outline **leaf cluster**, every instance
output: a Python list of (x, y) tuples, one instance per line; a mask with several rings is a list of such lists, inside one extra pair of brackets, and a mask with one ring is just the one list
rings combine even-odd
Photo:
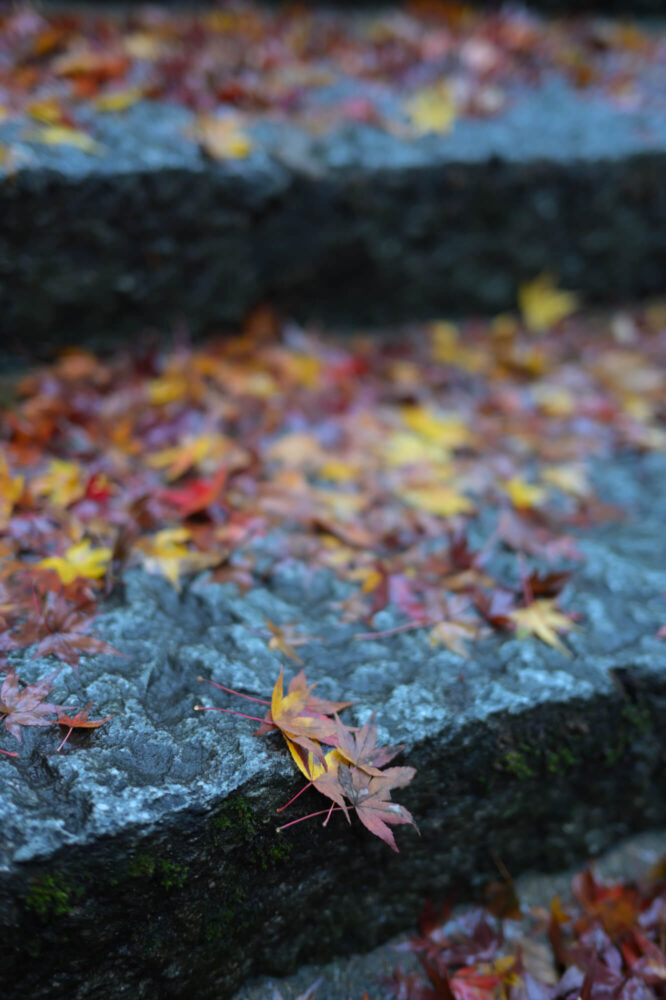
[[(307, 685), (304, 669), (291, 678), (285, 695), (282, 667), (272, 693), (270, 708), (255, 735), (260, 736), (270, 732), (280, 732), (296, 765), (307, 780), (307, 785), (291, 799), (287, 807), (310, 786), (331, 801), (331, 807), (285, 824), (279, 831), (314, 816), (326, 815), (326, 826), (333, 812), (340, 811), (350, 823), (349, 810), (353, 809), (363, 825), (397, 852), (398, 848), (390, 826), (416, 824), (408, 809), (392, 800), (391, 791), (408, 786), (416, 772), (412, 767), (385, 767), (404, 749), (403, 745), (380, 747), (376, 746), (377, 732), (374, 715), (358, 730), (345, 726), (337, 715), (352, 702), (336, 702), (320, 698), (312, 694), (315, 685)], [(234, 694), (239, 694), (212, 681), (212, 685)], [(333, 748), (325, 753), (326, 746)]]
[(477, 907), (452, 915), (449, 904), (438, 915), (429, 904), (423, 912), (419, 934), (405, 946), (420, 959), (424, 975), (407, 974), (396, 968), (390, 986), (395, 1000), (662, 1000), (666, 994), (666, 951), (664, 939), (664, 914), (666, 906), (666, 881), (663, 862), (644, 883), (602, 883), (590, 866), (575, 876), (572, 883), (572, 899), (565, 907), (557, 896), (549, 908), (498, 910), (496, 906)]

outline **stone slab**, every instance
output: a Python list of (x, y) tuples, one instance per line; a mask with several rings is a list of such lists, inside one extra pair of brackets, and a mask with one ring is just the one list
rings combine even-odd
[[(426, 894), (441, 898), (455, 885), (463, 898), (493, 876), (495, 855), (513, 872), (562, 867), (597, 853), (629, 832), (666, 825), (666, 644), (654, 635), (664, 621), (666, 584), (666, 455), (653, 454), (596, 466), (595, 491), (632, 512), (627, 522), (592, 530), (579, 540), (587, 560), (563, 597), (583, 613), (583, 628), (567, 636), (572, 658), (536, 642), (494, 637), (477, 643), (468, 661), (431, 646), (420, 632), (357, 642), (331, 603), (347, 594), (347, 585), (298, 563), (283, 564), (241, 598), (234, 587), (195, 581), (178, 594), (163, 580), (134, 570), (107, 603), (96, 630), (128, 656), (82, 660), (80, 676), (64, 671), (55, 693), (59, 701), (81, 699), (80, 688), (113, 718), (106, 728), (56, 754), (50, 730), (28, 730), (19, 759), (0, 761), (0, 926), (3, 943), (0, 988), (5, 998), (194, 998), (222, 1000), (253, 974), (283, 975), (310, 960), (370, 948), (413, 923)], [(377, 708), (381, 739), (408, 744), (403, 759), (419, 769), (413, 784), (400, 797), (419, 822), (420, 832), (400, 829), (398, 857), (359, 826), (303, 824), (277, 835), (275, 811), (301, 784), (284, 748), (252, 736), (252, 722), (191, 710), (202, 698), (199, 673), (261, 697), (270, 693), (280, 662), (258, 633), (266, 619), (298, 622), (308, 634), (322, 637), (300, 651), (323, 696), (356, 698), (350, 717), (362, 721)], [(15, 655), (26, 680), (44, 673), (28, 654)], [(306, 795), (293, 817), (319, 806)], [(379, 624), (389, 628), (400, 619), (388, 608)], [(208, 701), (232, 706), (223, 694)]]
[(22, 123), (0, 123), (0, 142), (11, 144), (13, 168), (0, 183), (0, 308), (3, 351), (16, 354), (88, 338), (116, 338), (146, 327), (165, 328), (184, 317), (194, 332), (234, 323), (259, 301), (267, 299), (300, 318), (362, 323), (475, 311), (491, 313), (514, 306), (518, 284), (547, 269), (591, 302), (614, 302), (662, 292), (666, 243), (666, 117), (660, 108), (623, 112), (601, 97), (583, 97), (556, 76), (520, 96), (505, 113), (487, 120), (460, 120), (449, 135), (407, 140), (365, 125), (347, 125), (317, 137), (293, 127), (259, 120), (251, 129), (254, 150), (247, 159), (220, 163), (208, 159), (191, 136), (192, 116), (183, 108), (143, 101), (119, 115), (102, 115), (83, 109), (80, 117), (103, 148), (98, 157), (71, 147), (42, 146), (26, 141)]

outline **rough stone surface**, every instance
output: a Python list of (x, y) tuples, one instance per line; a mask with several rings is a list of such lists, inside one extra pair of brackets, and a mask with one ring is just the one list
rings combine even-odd
[[(534, 641), (490, 639), (477, 645), (469, 662), (429, 645), (418, 631), (375, 641), (354, 641), (354, 626), (341, 626), (331, 602), (344, 595), (346, 584), (299, 564), (283, 565), (242, 598), (233, 587), (192, 582), (179, 596), (161, 579), (133, 571), (107, 605), (97, 631), (128, 656), (83, 661), (78, 676), (67, 670), (54, 693), (60, 702), (94, 698), (101, 711), (116, 715), (103, 730), (73, 740), (59, 755), (53, 730), (27, 731), (19, 760), (1, 760), (0, 925), (5, 956), (0, 966), (2, 997), (53, 998), (225, 998), (251, 974), (283, 975), (312, 958), (315, 940), (318, 959), (370, 948), (413, 923), (426, 893), (440, 897), (455, 883), (463, 895), (493, 876), (493, 852), (513, 871), (562, 867), (597, 852), (631, 831), (666, 825), (664, 714), (666, 707), (666, 644), (654, 637), (664, 620), (666, 583), (666, 455), (649, 455), (597, 468), (597, 492), (633, 512), (627, 523), (596, 529), (580, 541), (588, 559), (564, 598), (584, 615), (584, 627), (570, 636), (571, 659)], [(413, 784), (400, 797), (417, 818), (421, 832), (399, 829), (399, 857), (355, 823), (305, 824), (276, 835), (275, 811), (301, 784), (276, 738), (253, 739), (251, 723), (225, 715), (193, 713), (196, 701), (230, 705), (220, 691), (202, 695), (199, 673), (258, 696), (269, 694), (280, 664), (257, 631), (267, 619), (296, 622), (320, 640), (301, 649), (310, 675), (325, 696), (357, 699), (351, 716), (361, 721), (376, 707), (384, 739), (408, 743), (404, 758), (420, 770)], [(17, 658), (27, 679), (45, 671), (27, 655)], [(291, 816), (319, 806), (313, 792)], [(388, 610), (381, 625), (388, 627), (399, 620)]]
[(15, 170), (0, 184), (0, 313), (3, 318), (3, 349), (10, 354), (89, 337), (118, 336), (147, 326), (165, 328), (182, 315), (195, 331), (234, 322), (264, 297), (300, 317), (360, 323), (460, 312), (494, 312), (513, 305), (518, 284), (547, 268), (592, 301), (614, 301), (663, 291), (663, 266), (666, 253), (666, 119), (661, 109), (623, 112), (600, 97), (584, 97), (554, 77), (541, 88), (518, 95), (509, 110), (493, 120), (460, 120), (450, 134), (408, 141), (366, 126), (343, 126), (324, 136), (309, 136), (295, 127), (263, 121), (253, 127), (254, 150), (247, 159), (217, 163), (206, 158), (189, 133), (193, 118), (186, 109), (145, 101), (116, 116), (81, 112), (104, 151), (96, 157), (70, 147), (47, 147), (28, 142), (20, 122), (0, 124), (0, 142), (10, 142)]

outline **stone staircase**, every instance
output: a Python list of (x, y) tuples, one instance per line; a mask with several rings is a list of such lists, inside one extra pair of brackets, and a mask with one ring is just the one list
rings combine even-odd
[[(296, 569), (241, 597), (220, 586), (187, 586), (179, 595), (165, 582), (134, 570), (100, 615), (98, 634), (128, 655), (101, 670), (87, 691), (127, 720), (122, 742), (94, 755), (45, 756), (36, 742), (23, 772), (0, 767), (0, 925), (6, 958), (0, 965), (3, 998), (182, 998), (222, 1000), (256, 974), (285, 975), (304, 963), (371, 948), (412, 924), (426, 894), (442, 897), (454, 883), (467, 894), (495, 876), (495, 856), (513, 872), (567, 866), (635, 831), (666, 824), (664, 713), (666, 709), (666, 645), (655, 638), (666, 590), (666, 459), (660, 454), (625, 458), (596, 472), (605, 499), (631, 507), (627, 522), (585, 534), (587, 561), (574, 586), (587, 625), (570, 639), (574, 655), (494, 637), (481, 643), (467, 663), (416, 633), (359, 642), (331, 621), (327, 608), (337, 592), (333, 575), (312, 580)], [(116, 115), (84, 107), (77, 117), (97, 145), (95, 152), (31, 140), (28, 118), (0, 120), (0, 311), (4, 357), (29, 359), (65, 344), (127, 342), (149, 327), (167, 330), (182, 317), (194, 334), (232, 327), (254, 306), (267, 300), (291, 316), (345, 326), (447, 315), (497, 312), (514, 307), (520, 284), (547, 270), (593, 305), (623, 302), (666, 291), (666, 117), (658, 104), (622, 109), (602, 95), (582, 93), (555, 72), (490, 118), (461, 117), (447, 133), (415, 135), (350, 120), (314, 135), (299, 123), (254, 114), (244, 124), (251, 147), (243, 158), (215, 159), (196, 137), (196, 112), (165, 100), (139, 101)], [(306, 825), (275, 838), (275, 809), (295, 791), (291, 762), (242, 729), (191, 715), (191, 678), (200, 672), (245, 690), (271, 692), (277, 660), (255, 632), (267, 620), (295, 620), (328, 642), (308, 653), (308, 672), (328, 697), (348, 697), (377, 710), (384, 740), (407, 743), (406, 757), (420, 775), (403, 799), (419, 822), (420, 834), (405, 832), (398, 857), (360, 832)], [(636, 13), (666, 13), (666, 3), (634, 2)], [(31, 661), (16, 655), (25, 677)], [(387, 611), (383, 628), (399, 623)]]

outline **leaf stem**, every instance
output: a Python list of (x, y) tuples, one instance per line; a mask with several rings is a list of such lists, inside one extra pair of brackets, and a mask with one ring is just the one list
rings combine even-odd
[(273, 726), (276, 725), (262, 718), (252, 716), (236, 711), (218, 707), (194, 705), (194, 711), (215, 711), (230, 714), (269, 725)]
[(271, 702), (266, 700), (257, 698), (237, 691), (206, 678), (200, 676), (196, 679), (200, 682), (208, 683), (228, 693), (265, 705), (270, 706)]
[(59, 752), (71, 736), (74, 727), (70, 727), (66, 735), (61, 742), (57, 748), (56, 752)]
[[(307, 815), (298, 819), (293, 820), (282, 826), (277, 828), (277, 832), (280, 832), (296, 824), (315, 817), (326, 814), (329, 818), (333, 811), (343, 811), (341, 807), (333, 805), (330, 809), (321, 810)], [(329, 822), (327, 817), (326, 822)]]
[(283, 811), (290, 805), (313, 784), (311, 780), (299, 790), (287, 803), (280, 807), (276, 810), (278, 813)]

